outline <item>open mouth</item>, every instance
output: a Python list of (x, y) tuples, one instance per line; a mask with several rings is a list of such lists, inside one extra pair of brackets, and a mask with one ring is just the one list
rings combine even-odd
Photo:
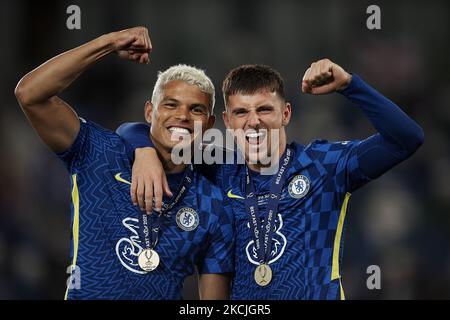
[(184, 127), (170, 126), (172, 127), (168, 127), (168, 130), (171, 134), (171, 140), (174, 141), (178, 141), (184, 139), (185, 139), (192, 134), (193, 130)]
[(258, 131), (252, 130), (250, 130), (246, 132), (245, 137), (247, 141), (250, 145), (260, 145), (264, 141), (267, 134), (267, 132), (266, 130)]

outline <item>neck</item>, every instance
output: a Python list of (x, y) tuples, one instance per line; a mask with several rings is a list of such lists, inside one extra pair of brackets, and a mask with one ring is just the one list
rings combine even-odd
[(174, 164), (171, 158), (171, 155), (172, 149), (169, 149), (165, 148), (153, 139), (151, 135), (150, 134), (150, 139), (151, 139), (155, 147), (158, 157), (162, 164), (165, 172), (167, 174), (181, 173), (182, 172), (186, 169), (187, 165), (185, 164)]

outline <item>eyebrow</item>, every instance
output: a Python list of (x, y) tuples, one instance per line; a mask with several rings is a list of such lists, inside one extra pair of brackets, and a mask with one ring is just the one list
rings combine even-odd
[[(272, 105), (268, 104), (264, 104), (256, 107), (256, 109), (257, 111), (261, 109), (272, 109), (276, 108)], [(232, 112), (248, 111), (248, 108), (244, 107), (237, 107), (233, 109)]]
[[(180, 101), (174, 98), (168, 97), (161, 99), (161, 103), (173, 102), (174, 103), (179, 104), (180, 102)], [(196, 107), (200, 107), (208, 111), (208, 107), (205, 105), (201, 103), (194, 103), (188, 106), (191, 108)]]
[(168, 97), (164, 97), (166, 98), (163, 98), (161, 102), (172, 102), (179, 103), (180, 101), (176, 99)]
[(207, 110), (209, 108), (205, 105), (200, 103), (194, 103), (189, 106), (191, 107), (201, 107)]
[(247, 111), (247, 108), (243, 107), (237, 107), (233, 109), (232, 112), (235, 113), (242, 111)]
[(273, 105), (269, 104), (263, 104), (265, 105), (261, 105), (257, 107), (255, 108), (257, 109), (268, 108), (272, 109), (275, 108)]

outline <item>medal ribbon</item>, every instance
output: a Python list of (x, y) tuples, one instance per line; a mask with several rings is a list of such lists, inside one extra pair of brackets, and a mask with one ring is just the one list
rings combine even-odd
[(161, 223), (161, 216), (166, 212), (170, 210), (184, 197), (192, 183), (194, 175), (193, 168), (192, 164), (186, 168), (185, 173), (181, 182), (177, 189), (177, 191), (173, 197), (172, 197), (170, 202), (166, 209), (159, 212), (154, 211), (150, 216), (145, 213), (143, 213), (139, 221), (140, 225), (139, 230), (141, 235), (141, 239), (144, 239), (144, 242), (147, 249), (153, 249), (156, 245), (158, 241), (159, 237), (159, 231)]
[(276, 215), (283, 185), (286, 178), (286, 171), (292, 156), (292, 152), (288, 147), (279, 162), (281, 165), (276, 175), (273, 176), (272, 181), (269, 198), (266, 210), (263, 217), (264, 222), (263, 226), (260, 218), (256, 194), (251, 174), (249, 172), (248, 166), (246, 166), (246, 191), (245, 206), (251, 228), (257, 256), (260, 264), (266, 264), (270, 259), (272, 245), (273, 225), (274, 216)]

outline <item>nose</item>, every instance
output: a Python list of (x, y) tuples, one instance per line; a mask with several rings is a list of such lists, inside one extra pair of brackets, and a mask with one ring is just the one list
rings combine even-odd
[(258, 115), (255, 111), (251, 111), (248, 113), (248, 117), (247, 124), (248, 126), (254, 129), (258, 129), (260, 124), (260, 121)]
[(189, 111), (189, 107), (186, 105), (182, 105), (177, 108), (175, 116), (176, 119), (182, 121), (187, 121), (189, 117), (190, 113)]

